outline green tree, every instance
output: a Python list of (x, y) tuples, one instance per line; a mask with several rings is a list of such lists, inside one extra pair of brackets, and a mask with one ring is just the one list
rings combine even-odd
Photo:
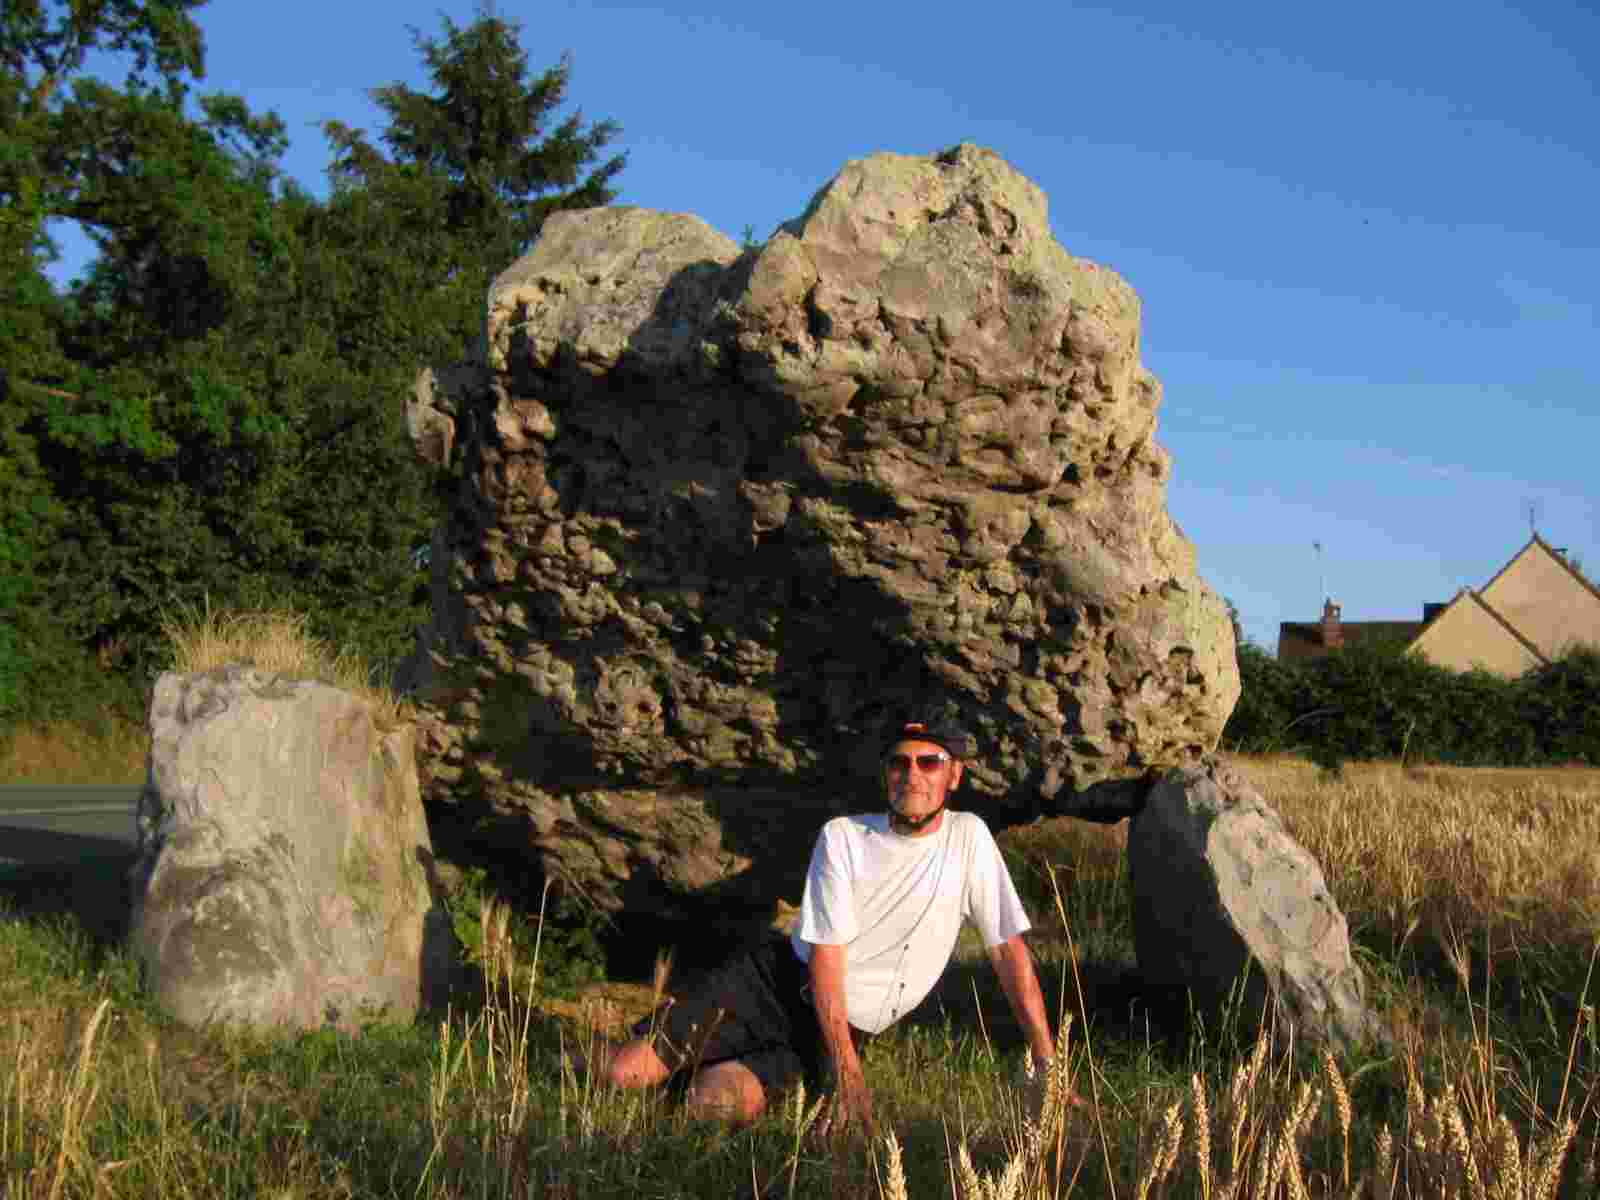
[(372, 96), (390, 120), (381, 140), (391, 153), (387, 158), (360, 133), (334, 121), (323, 126), (337, 153), (331, 175), (339, 188), (384, 186), (410, 196), (409, 209), (441, 218), (453, 247), (443, 261), (432, 264), (439, 285), (460, 277), (480, 298), (490, 279), (529, 248), (552, 211), (602, 206), (616, 197), (611, 185), (625, 165), (625, 155), (600, 158), (621, 130), (611, 120), (586, 125), (580, 111), (556, 121), (566, 100), (573, 66), (568, 56), (536, 77), (530, 77), (528, 53), (520, 46), (521, 24), (501, 19), (485, 7), (471, 25), (460, 27), (444, 16), (440, 40), (411, 31), (435, 89), (430, 95), (397, 83), (374, 89)]
[(70, 513), (52, 488), (41, 426), (44, 407), (61, 399), (78, 374), (60, 341), (67, 310), (43, 272), (56, 255), (47, 222), (68, 215), (62, 207), (73, 186), (70, 163), (64, 160), (63, 111), (68, 90), (92, 49), (119, 52), (128, 66), (128, 89), (182, 99), (188, 77), (201, 71), (202, 41), (189, 12), (199, 0), (55, 0), (14, 0), (0, 8), (0, 725), (61, 703), (76, 693), (87, 668), (80, 650), (52, 617), (46, 557), (69, 525)]
[(260, 351), (236, 329), (251, 310), (277, 301), (278, 278), (292, 265), (293, 249), (274, 196), (275, 160), (286, 144), (276, 116), (255, 117), (239, 98), (217, 95), (201, 97), (189, 115), (183, 88), (113, 87), (95, 79), (78, 79), (52, 116), (56, 137), (45, 158), (55, 185), (54, 214), (79, 222), (96, 244), (99, 256), (66, 300), (58, 334), (66, 361), (65, 386), (37, 397), (28, 425), (66, 520), (40, 561), (51, 618), (67, 639), (87, 648), (124, 647), (137, 674), (154, 662), (163, 607), (204, 595), (233, 602), (273, 548), (274, 513), (257, 502), (268, 475), (292, 454), (296, 432), (293, 408), (258, 384)]
[[(369, 150), (360, 135), (329, 128), (341, 156), (332, 197), (322, 203), (279, 175), (283, 125), (229, 96), (188, 97), (187, 77), (203, 73), (203, 48), (182, 5), (107, 1), (66, 7), (49, 56), (26, 82), (50, 100), (34, 107), (38, 127), (13, 158), (14, 195), (35, 197), (33, 215), (8, 227), (13, 256), (43, 282), (44, 219), (70, 217), (88, 229), (100, 253), (85, 277), (62, 299), (46, 288), (17, 310), (41, 314), (27, 377), (0, 421), (0, 484), (37, 509), (0, 527), (0, 558), (31, 563), (30, 589), (0, 596), (78, 654), (123, 647), (128, 678), (141, 685), (158, 661), (161, 612), (177, 603), (290, 604), (313, 615), (314, 633), (378, 659), (396, 658), (426, 613), (426, 592), (407, 554), (433, 523), (443, 482), (417, 465), (402, 427), (400, 402), (420, 365), (458, 358), (480, 329), (485, 278), (538, 232), (528, 199), (540, 210), (606, 201), (620, 158), (577, 177), (615, 130), (570, 119), (539, 139), (565, 92), (567, 64), (530, 82), (514, 27), (489, 16), (462, 30), (446, 22), (445, 42), (418, 41), (443, 92), (442, 100), (390, 88), (393, 162)], [(70, 75), (83, 62), (62, 47), (89, 45), (96, 12), (145, 71), (120, 88)], [(47, 689), (38, 678), (28, 691), (36, 718)], [(138, 43), (139, 29), (159, 31), (166, 42)], [(34, 531), (24, 546), (4, 539), (17, 528)], [(47, 508), (52, 532), (38, 535)]]

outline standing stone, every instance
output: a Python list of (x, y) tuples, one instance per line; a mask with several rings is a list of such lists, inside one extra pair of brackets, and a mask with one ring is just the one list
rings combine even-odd
[(1366, 1006), (1364, 978), (1351, 956), (1346, 920), (1329, 893), (1319, 864), (1286, 830), (1279, 815), (1236, 770), (1215, 764), (1169, 772), (1153, 788), (1144, 807), (1131, 822), (1128, 843), (1137, 960), (1144, 980), (1158, 992), (1188, 994), (1209, 1029), (1231, 1012), (1248, 1029), (1274, 1009), (1280, 1035), (1292, 1027), (1299, 1039), (1345, 1048), (1383, 1037), (1381, 1023)]
[(416, 1015), (425, 990), (444, 981), (451, 955), (450, 924), (430, 889), (431, 845), (418, 790), (411, 725), (380, 731), (368, 702), (336, 687), (236, 665), (200, 674), (162, 674), (156, 685), (150, 711), (151, 746), (148, 777), (139, 805), (140, 851), (133, 873), (132, 946), (144, 965), (148, 986), (164, 1010), (186, 1024), (355, 1028), (372, 1016), (404, 1021)]
[(976, 733), (978, 751), (962, 801), (999, 827), (1049, 813), (1126, 817), (1150, 772), (1198, 761), (1214, 747), (1240, 689), (1230, 622), (1165, 504), (1171, 458), (1155, 439), (1161, 387), (1140, 361), (1140, 298), (1115, 272), (1072, 255), (1052, 236), (1044, 193), (990, 150), (966, 144), (932, 157), (881, 154), (850, 163), (763, 246), (744, 249), (694, 217), (619, 206), (552, 214), (535, 246), (491, 285), (479, 360), (422, 375), (405, 403), (420, 455), (458, 467), (463, 483), (434, 545), (432, 622), (401, 676), (420, 708), (419, 771), (428, 801), (503, 839), (604, 907), (681, 913), (706, 896), (765, 903), (798, 889), (812, 837), (827, 816), (874, 802), (877, 738), (899, 712), (935, 705)]

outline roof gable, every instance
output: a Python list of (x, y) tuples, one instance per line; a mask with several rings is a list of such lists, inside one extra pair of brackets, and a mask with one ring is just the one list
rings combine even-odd
[(1480, 594), (1463, 588), (1409, 646), (1407, 651), (1421, 654), (1435, 664), (1457, 670), (1480, 668), (1502, 675), (1516, 675), (1529, 668), (1548, 661), (1538, 648), (1490, 605)]
[(1575, 644), (1600, 644), (1600, 592), (1563, 556), (1535, 535), (1478, 593), (1501, 619), (1538, 648), (1543, 658), (1554, 659)]

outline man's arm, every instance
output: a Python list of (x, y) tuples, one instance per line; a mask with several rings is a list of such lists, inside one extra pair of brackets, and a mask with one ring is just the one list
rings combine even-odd
[(841, 1131), (856, 1119), (860, 1119), (869, 1133), (873, 1131), (872, 1100), (852, 1038), (847, 1013), (845, 995), (846, 945), (812, 944), (809, 965), (812, 995), (825, 1046), (834, 1067), (837, 1113), (834, 1129)]
[(1027, 946), (1019, 933), (988, 950), (989, 959), (1001, 983), (1011, 1008), (1023, 1030), (1036, 1067), (1043, 1067), (1054, 1055), (1054, 1045), (1042, 995)]

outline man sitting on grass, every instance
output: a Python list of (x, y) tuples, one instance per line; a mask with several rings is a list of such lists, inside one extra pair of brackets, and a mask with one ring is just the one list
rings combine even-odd
[(601, 1066), (607, 1080), (621, 1087), (657, 1086), (679, 1072), (689, 1073), (687, 1105), (700, 1114), (745, 1123), (759, 1118), (770, 1098), (802, 1079), (814, 1090), (831, 1076), (833, 1096), (829, 1117), (833, 1130), (873, 1126), (872, 1097), (863, 1075), (860, 1054), (864, 1041), (912, 1010), (930, 993), (951, 958), (963, 918), (976, 925), (1038, 1069), (1053, 1055), (1052, 1034), (1031, 959), (1021, 935), (1031, 926), (991, 833), (978, 816), (945, 808), (973, 745), (969, 736), (947, 725), (897, 724), (884, 750), (882, 775), (889, 812), (835, 818), (824, 825), (813, 852), (794, 934), (736, 956), (633, 1028), (633, 1039), (610, 1052)]

